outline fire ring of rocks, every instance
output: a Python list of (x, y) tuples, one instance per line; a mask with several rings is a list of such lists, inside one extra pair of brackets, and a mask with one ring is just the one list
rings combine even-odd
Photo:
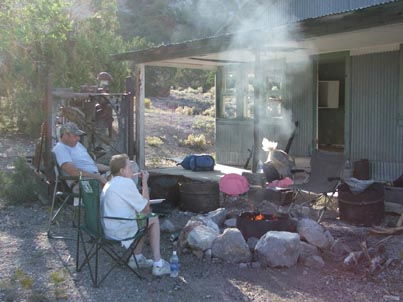
[[(180, 253), (190, 253), (201, 259), (231, 263), (238, 263), (240, 268), (257, 268), (263, 266), (278, 268), (290, 268), (298, 263), (307, 267), (316, 268), (321, 268), (325, 266), (325, 261), (334, 261), (349, 269), (365, 263), (365, 270), (372, 273), (381, 268), (381, 263), (384, 259), (381, 249), (368, 247), (365, 242), (359, 241), (365, 231), (359, 228), (355, 231), (348, 232), (347, 237), (355, 237), (350, 245), (342, 238), (335, 239), (325, 226), (316, 222), (319, 216), (319, 211), (308, 206), (296, 205), (290, 210), (290, 206), (282, 206), (266, 200), (255, 203), (247, 199), (231, 201), (231, 205), (221, 205), (222, 207), (205, 214), (197, 214), (189, 212), (176, 212), (182, 217), (190, 217), (185, 225), (179, 232), (168, 218), (163, 220), (161, 226), (161, 231), (173, 233), (171, 239)], [(338, 235), (339, 231), (345, 233), (347, 227), (332, 229), (332, 224), (329, 224), (330, 230)], [(333, 211), (327, 210), (324, 216), (331, 220), (335, 218)], [(253, 225), (252, 231), (245, 229), (245, 225)], [(335, 221), (337, 225), (344, 223)]]
[(257, 212), (243, 212), (236, 217), (228, 218), (229, 211), (223, 207), (205, 214), (199, 214), (190, 218), (179, 234), (177, 245), (179, 250), (184, 253), (192, 253), (199, 258), (213, 259), (217, 258), (229, 263), (240, 263), (240, 265), (253, 267), (263, 265), (267, 265), (271, 267), (291, 267), (299, 261), (308, 266), (315, 267), (324, 267), (324, 261), (321, 255), (321, 251), (330, 249), (335, 242), (329, 231), (311, 219), (305, 218), (297, 220), (286, 215), (276, 215)]

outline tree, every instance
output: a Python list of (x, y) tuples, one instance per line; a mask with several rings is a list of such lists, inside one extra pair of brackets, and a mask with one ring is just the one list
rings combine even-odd
[(71, 14), (72, 10), (70, 4), (63, 0), (4, 0), (0, 7), (0, 66), (0, 81), (2, 85), (0, 89), (0, 126), (8, 130), (17, 130), (32, 134), (38, 134), (43, 117), (42, 104), (44, 96), (44, 78), (47, 73), (51, 74), (54, 87), (71, 87), (77, 91), (82, 84), (95, 84), (97, 74), (102, 71), (107, 71), (112, 74), (115, 79), (110, 90), (122, 91), (125, 77), (129, 74), (127, 63), (112, 61), (110, 54), (122, 52), (130, 49), (150, 47), (149, 43), (144, 39), (137, 37), (129, 42), (124, 42), (118, 33), (119, 29), (116, 12), (116, 0), (102, 0), (97, 2), (97, 7), (93, 7), (90, 17), (84, 18), (77, 18)]
[(43, 91), (41, 83), (41, 71), (55, 61), (63, 60), (63, 53), (58, 50), (63, 47), (72, 24), (65, 15), (63, 9), (66, 5), (60, 0), (52, 1), (52, 5), (46, 0), (28, 1), (20, 1), (4, 0), (0, 10), (0, 22), (1, 26), (0, 47), (1, 64), (0, 79), (3, 85), (0, 92), (2, 97), (1, 102), (1, 113), (0, 122), (9, 128), (17, 128), (21, 130), (36, 128), (42, 119), (41, 102)]

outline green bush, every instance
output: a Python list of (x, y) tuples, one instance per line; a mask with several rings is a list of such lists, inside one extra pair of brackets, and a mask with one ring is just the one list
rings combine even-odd
[(195, 116), (192, 126), (192, 129), (196, 129), (201, 131), (202, 132), (209, 133), (210, 135), (214, 134), (215, 130), (215, 122), (214, 118), (210, 118), (212, 117), (197, 115), (199, 116)]
[(39, 180), (32, 176), (32, 172), (25, 159), (20, 157), (14, 162), (15, 168), (13, 172), (9, 173), (0, 172), (0, 193), (8, 202), (12, 204), (16, 204), (23, 203), (23, 204), (30, 203), (37, 201), (38, 199)]
[(212, 106), (204, 111), (202, 114), (202, 115), (211, 117), (215, 117), (215, 105)]
[(152, 107), (152, 103), (150, 99), (149, 98), (145, 98), (144, 101), (144, 105), (146, 109), (151, 109)]
[(176, 108), (175, 112), (179, 114), (186, 115), (193, 115), (194, 113), (194, 107), (190, 107), (186, 106), (182, 107), (180, 106)]
[(164, 143), (161, 138), (154, 136), (147, 136), (146, 139), (147, 144), (150, 146), (159, 146), (164, 144)]
[(193, 148), (202, 148), (206, 147), (207, 143), (205, 136), (203, 134), (199, 135), (189, 134), (187, 139), (184, 141), (185, 145), (189, 146)]

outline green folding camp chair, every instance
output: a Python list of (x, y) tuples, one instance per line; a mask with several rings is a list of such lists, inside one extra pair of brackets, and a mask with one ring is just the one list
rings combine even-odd
[[(94, 287), (98, 287), (114, 269), (120, 266), (126, 267), (140, 278), (142, 278), (139, 272), (139, 267), (135, 258), (133, 257), (137, 266), (136, 270), (128, 265), (129, 260), (139, 242), (146, 233), (148, 226), (148, 220), (150, 216), (145, 216), (134, 219), (123, 218), (119, 217), (109, 217), (101, 216), (100, 209), (100, 186), (98, 181), (94, 179), (88, 179), (86, 180), (80, 180), (79, 184), (80, 188), (80, 197), (83, 207), (79, 207), (79, 220), (77, 236), (76, 266), (76, 270), (79, 271), (86, 265), (88, 265), (89, 270)], [(133, 240), (133, 242), (127, 250), (121, 246), (121, 241), (112, 240), (105, 237), (101, 221), (102, 219), (123, 220), (137, 221), (138, 231), (131, 237), (123, 239), (122, 241)], [(79, 259), (80, 253), (80, 247), (81, 245), (85, 256), (81, 264)], [(100, 260), (100, 257), (108, 255), (113, 261)], [(103, 268), (100, 275), (99, 263), (102, 263)]]
[(68, 209), (72, 210), (71, 220), (73, 226), (76, 218), (76, 206), (78, 205), (79, 195), (78, 193), (74, 193), (72, 189), (74, 183), (78, 183), (80, 177), (74, 176), (64, 176), (60, 167), (57, 162), (55, 154), (52, 151), (52, 157), (55, 177), (55, 181), (54, 186), (52, 197), (51, 207), (49, 215), (48, 228), (47, 232), (48, 238), (55, 239), (75, 239), (74, 236), (70, 237), (55, 233), (52, 229), (53, 226), (62, 224), (58, 219), (64, 210)]
[(323, 205), (320, 211), (318, 222), (322, 219), (324, 212), (327, 208), (335, 193), (338, 185), (340, 183), (345, 163), (345, 157), (343, 153), (332, 152), (315, 149), (312, 154), (310, 163), (311, 171), (299, 170), (292, 170), (292, 172), (303, 172), (308, 175), (307, 180), (303, 183), (290, 186), (289, 188), (293, 190), (293, 202), (290, 207), (290, 210), (295, 203), (306, 204), (314, 204), (323, 199)]

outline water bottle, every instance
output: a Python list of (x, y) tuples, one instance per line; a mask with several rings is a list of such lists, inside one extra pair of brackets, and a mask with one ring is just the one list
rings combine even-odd
[(263, 163), (260, 159), (258, 162), (257, 169), (257, 173), (264, 173), (263, 167)]
[(173, 251), (172, 255), (170, 259), (170, 267), (171, 273), (170, 271), (170, 276), (175, 278), (176, 277), (178, 276), (179, 270), (179, 261), (178, 256), (176, 251)]

